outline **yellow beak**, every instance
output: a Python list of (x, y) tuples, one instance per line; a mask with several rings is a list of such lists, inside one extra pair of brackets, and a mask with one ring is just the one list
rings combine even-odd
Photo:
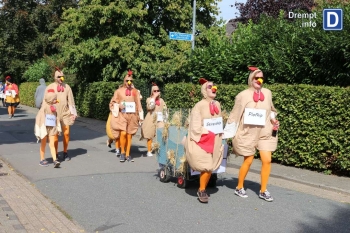
[(127, 82), (129, 86), (130, 84), (131, 86), (131, 82), (130, 81)]
[(63, 82), (64, 81), (64, 77), (60, 77), (61, 81)]
[(263, 79), (259, 78), (260, 79), (256, 80), (260, 82), (260, 84), (263, 84)]

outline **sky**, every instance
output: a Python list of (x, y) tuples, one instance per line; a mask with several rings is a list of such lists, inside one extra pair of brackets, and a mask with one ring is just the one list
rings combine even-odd
[(239, 16), (235, 14), (238, 13), (237, 8), (236, 10), (235, 6), (232, 7), (229, 5), (235, 5), (235, 2), (242, 3), (246, 3), (246, 0), (222, 0), (222, 2), (218, 3), (218, 5), (220, 9), (221, 12), (218, 17), (220, 18), (220, 17), (227, 21), (234, 18), (238, 17)]

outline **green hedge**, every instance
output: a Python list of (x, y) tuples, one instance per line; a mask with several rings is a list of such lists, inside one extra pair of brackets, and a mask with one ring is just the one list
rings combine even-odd
[[(346, 88), (302, 85), (278, 85), (263, 85), (272, 91), (274, 104), (278, 112), (278, 118), (281, 123), (279, 134), (279, 142), (277, 151), (273, 155), (273, 161), (284, 164), (322, 172), (350, 176), (350, 111), (347, 110), (350, 97), (350, 89)], [(85, 85), (81, 85), (76, 89), (75, 98), (78, 111), (80, 116), (106, 120), (109, 112), (108, 104), (115, 90), (119, 85), (118, 83), (97, 82)], [(185, 109), (192, 108), (196, 102), (201, 99), (200, 86), (189, 83), (166, 84), (163, 89), (163, 96), (169, 109)], [(224, 111), (231, 112), (235, 96), (247, 87), (246, 85), (218, 85), (218, 92), (217, 99), (221, 104)], [(21, 103), (30, 106), (34, 106), (34, 93), (38, 83), (24, 83), (20, 85), (21, 95)], [(148, 90), (148, 86), (139, 84), (138, 89)], [(144, 95), (143, 102), (145, 102), (147, 96)]]
[(39, 82), (27, 82), (25, 83), (21, 83), (19, 87), (20, 97), (20, 104), (32, 107), (35, 107), (35, 100), (34, 96), (36, 91), (36, 88), (40, 85)]
[[(278, 118), (281, 123), (279, 134), (279, 142), (277, 151), (273, 155), (273, 160), (283, 164), (320, 171), (329, 174), (331, 173), (350, 176), (350, 111), (348, 111), (348, 105), (350, 97), (350, 88), (345, 88), (302, 85), (281, 85), (263, 85), (272, 91), (274, 104), (278, 112)], [(201, 98), (199, 85), (182, 83), (180, 84), (168, 84), (165, 88), (165, 97), (168, 108), (191, 107)], [(221, 104), (223, 109), (230, 112), (234, 104), (234, 99), (236, 95), (247, 87), (246, 85), (218, 85), (218, 92), (217, 99)]]

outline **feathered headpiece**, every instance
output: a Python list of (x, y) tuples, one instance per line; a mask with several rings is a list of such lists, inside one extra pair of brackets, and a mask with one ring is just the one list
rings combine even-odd
[(252, 72), (259, 69), (258, 67), (252, 66), (248, 66), (248, 70), (251, 72)]
[(204, 78), (200, 78), (199, 81), (200, 84), (202, 85), (206, 83), (207, 82), (209, 81)]
[(10, 76), (6, 76), (5, 81), (7, 81), (11, 83), (12, 80)]

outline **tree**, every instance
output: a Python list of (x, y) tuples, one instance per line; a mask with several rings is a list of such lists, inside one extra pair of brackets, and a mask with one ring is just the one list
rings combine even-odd
[(290, 11), (302, 10), (306, 12), (310, 12), (315, 5), (314, 0), (247, 0), (247, 3), (235, 3), (235, 5), (239, 11), (240, 15), (241, 22), (246, 23), (251, 19), (255, 23), (259, 21), (261, 15), (264, 14), (277, 19), (282, 9), (285, 13), (285, 17), (287, 18)]
[(56, 53), (57, 51), (54, 44), (48, 42), (48, 37), (60, 23), (60, 17), (65, 7), (76, 7), (76, 1), (68, 0), (58, 0), (48, 1), (39, 0), (35, 1), (23, 0), (4, 0), (0, 2), (2, 6), (0, 10), (0, 72), (4, 75), (11, 74), (16, 80), (16, 82), (21, 82), (23, 73), (34, 63), (39, 59), (43, 58), (45, 54), (50, 55)]
[[(175, 1), (152, 0), (117, 1), (105, 0), (81, 0), (77, 9), (67, 9), (62, 16), (64, 21), (54, 33), (51, 39), (61, 46), (60, 54), (67, 65), (66, 71), (77, 74), (78, 79), (84, 82), (117, 80), (123, 77), (127, 69), (132, 69), (135, 76), (167, 82), (177, 79), (185, 74), (182, 68), (186, 63), (191, 53), (191, 43), (184, 41), (174, 41), (169, 39), (169, 31), (192, 33), (192, 1), (174, 0)], [(209, 27), (215, 25), (216, 20), (214, 16), (218, 12), (214, 0), (197, 0), (197, 26)]]

